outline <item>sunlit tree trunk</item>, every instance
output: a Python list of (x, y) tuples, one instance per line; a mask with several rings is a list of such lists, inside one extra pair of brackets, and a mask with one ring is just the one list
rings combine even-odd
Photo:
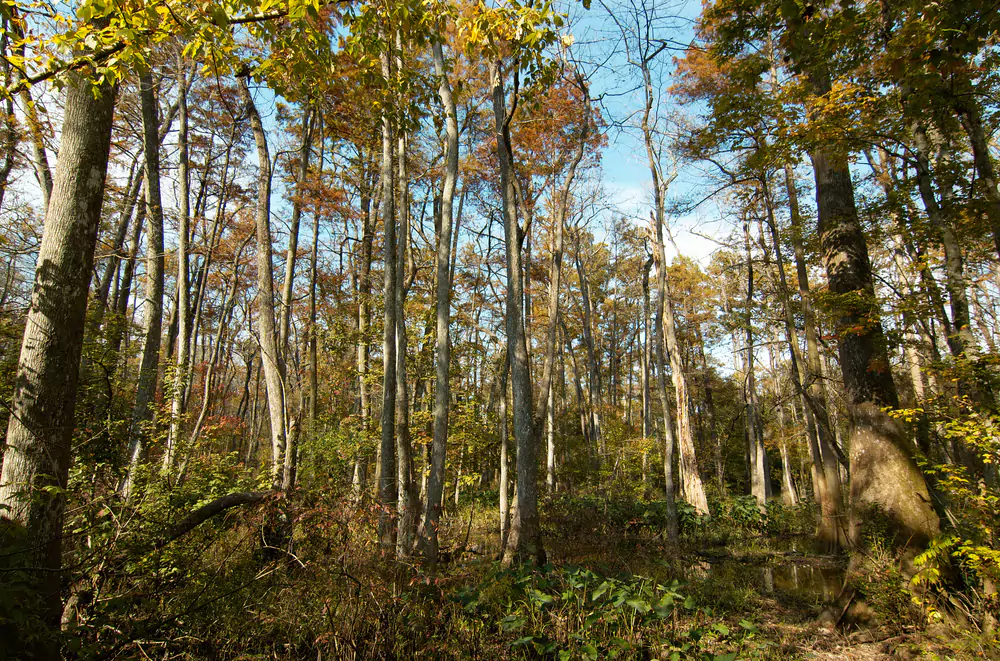
[[(856, 543), (860, 541), (860, 510), (866, 506), (877, 505), (898, 523), (910, 538), (909, 543), (919, 546), (939, 532), (939, 521), (933, 509), (925, 480), (912, 456), (900, 425), (883, 412), (882, 407), (897, 407), (898, 403), (873, 284), (868, 249), (856, 208), (848, 162), (845, 155), (816, 148), (811, 155), (815, 174), (819, 232), (836, 324), (840, 362), (851, 419), (850, 458), (852, 519), (851, 538)], [(830, 90), (828, 79), (814, 73), (810, 77), (815, 93), (822, 94)]]
[(438, 534), (448, 436), (449, 411), (451, 402), (450, 375), (451, 337), (450, 332), (451, 296), (451, 246), (453, 219), (453, 205), (459, 166), (459, 132), (456, 107), (444, 58), (442, 42), (435, 40), (432, 45), (435, 74), (438, 78), (438, 91), (445, 117), (445, 168), (440, 199), (440, 208), (437, 224), (436, 288), (435, 399), (430, 471), (427, 477), (425, 512), (421, 535), (425, 560), (432, 564), (438, 560)]
[(408, 282), (410, 217), (409, 212), (409, 190), (406, 167), (406, 131), (399, 130), (397, 144), (397, 182), (398, 194), (397, 213), (399, 233), (397, 239), (395, 304), (396, 308), (396, 390), (395, 413), (396, 461), (398, 498), (397, 504), (398, 524), (396, 553), (398, 558), (408, 558), (412, 553), (417, 521), (417, 499), (413, 474), (412, 447), (409, 422), (410, 397), (406, 363), (408, 341), (406, 329), (405, 303), (410, 283)]
[[(814, 425), (815, 447), (812, 432), (808, 429), (813, 470), (814, 487), (822, 515), (819, 536), (833, 546), (842, 547), (847, 543), (845, 515), (836, 438), (831, 426), (823, 379), (816, 320), (812, 302), (802, 231), (802, 221), (793, 167), (789, 162), (784, 165), (785, 184), (789, 202), (790, 228), (806, 345), (805, 365), (800, 366), (799, 372), (805, 389), (803, 396), (808, 428), (810, 416)], [(772, 236), (776, 254), (780, 268), (784, 267), (777, 236)], [(794, 324), (789, 328), (794, 332)]]
[[(144, 337), (140, 369), (130, 431), (129, 466), (121, 491), (126, 498), (130, 496), (136, 469), (142, 457), (154, 415), (154, 401), (156, 393), (162, 328), (164, 273), (163, 213), (160, 188), (159, 144), (158, 137), (158, 111), (151, 72), (140, 74), (140, 91), (142, 111), (145, 166), (145, 185), (147, 210), (145, 299), (144, 304)], [(173, 463), (173, 448), (168, 444), (162, 459), (163, 471), (170, 471)]]
[[(379, 458), (379, 497), (382, 508), (379, 519), (379, 530), (380, 542), (383, 548), (395, 551), (397, 538), (396, 511), (398, 494), (397, 489), (395, 446), (395, 416), (397, 389), (396, 384), (396, 328), (397, 324), (396, 289), (396, 232), (393, 153), (393, 128), (389, 110), (382, 112), (382, 157), (380, 174), (381, 196), (380, 214), (384, 225), (384, 285), (383, 289), (384, 311), (383, 336), (383, 393), (381, 417), (381, 436)], [(390, 55), (384, 51), (381, 56), (381, 65), (384, 79), (389, 80), (391, 75)]]
[(189, 219), (190, 211), (189, 189), (190, 181), (189, 168), (187, 87), (181, 60), (177, 69), (181, 72), (181, 79), (178, 84), (179, 96), (178, 159), (178, 233), (176, 303), (178, 333), (177, 337), (176, 370), (174, 378), (171, 407), (171, 425), (168, 441), (168, 448), (173, 451), (180, 436), (181, 420), (184, 410), (185, 380), (188, 373), (188, 315), (189, 311), (188, 252)]
[(271, 430), (271, 470), (273, 486), (277, 489), (281, 485), (286, 439), (286, 417), (284, 383), (284, 365), (279, 351), (275, 328), (274, 305), (274, 282), (272, 262), (272, 240), (270, 226), (270, 204), (271, 166), (265, 130), (250, 92), (247, 77), (240, 77), (239, 82), (242, 99), (248, 112), (258, 157), (257, 200), (255, 222), (257, 245), (256, 257), (258, 330)]
[(282, 300), (279, 329), (279, 344), (287, 365), (288, 360), (290, 325), (298, 245), (300, 220), (311, 151), (313, 128), (312, 124), (313, 110), (307, 106), (302, 109), (301, 140), (296, 178), (296, 189), (292, 204), (288, 244), (286, 254), (284, 279), (282, 291)]
[(513, 102), (508, 110), (504, 85), (503, 62), (492, 59), (489, 64), (497, 150), (500, 172), (501, 196), (505, 229), (507, 286), (506, 305), (506, 326), (513, 401), (513, 428), (517, 451), (517, 512), (513, 518), (504, 559), (506, 563), (531, 561), (544, 565), (546, 555), (543, 547), (537, 506), (538, 490), (537, 436), (534, 425), (532, 387), (523, 316), (524, 310), (522, 247), (523, 236), (518, 220), (517, 196), (514, 187), (513, 158), (510, 139), (510, 123), (517, 108), (518, 92), (518, 71), (514, 70), (514, 85)]
[[(93, 86), (77, 74), (69, 74), (66, 86), (65, 109), (56, 172), (39, 248), (33, 288), (14, 383), (0, 485), (0, 501), (5, 517), (23, 527), (32, 543), (29, 580), (41, 598), (45, 621), (57, 628), (61, 613), (61, 545), (66, 494), (85, 316), (104, 192), (110, 146), (115, 92), (109, 85)], [(40, 650), (40, 655), (57, 658), (57, 650)]]
[(769, 476), (769, 467), (764, 442), (756, 382), (755, 359), (755, 351), (752, 315), (755, 283), (748, 221), (744, 221), (743, 227), (746, 256), (747, 282), (744, 326), (745, 343), (744, 380), (745, 420), (750, 462), (751, 493), (756, 499), (762, 509), (772, 494)]

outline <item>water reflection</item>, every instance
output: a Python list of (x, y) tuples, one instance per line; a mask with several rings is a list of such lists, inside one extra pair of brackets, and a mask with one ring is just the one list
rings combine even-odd
[(834, 566), (818, 566), (796, 563), (774, 566), (759, 567), (761, 587), (765, 593), (782, 592), (822, 602), (831, 602), (837, 597), (843, 585), (844, 570)]

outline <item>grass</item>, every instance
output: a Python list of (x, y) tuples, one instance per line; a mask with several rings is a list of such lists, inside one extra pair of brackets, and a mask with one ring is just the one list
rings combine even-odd
[(355, 503), (331, 492), (300, 493), (289, 505), (295, 521), (293, 555), (277, 558), (260, 552), (261, 531), (274, 512), (265, 509), (238, 512), (204, 525), (179, 543), (148, 555), (107, 577), (83, 609), (76, 629), (67, 633), (67, 654), (70, 658), (263, 660), (322, 659), (687, 659), (722, 661), (738, 659), (878, 658), (888, 647), (911, 650), (914, 658), (988, 658), (999, 650), (994, 636), (932, 627), (907, 598), (887, 556), (864, 568), (867, 619), (844, 620), (836, 630), (829, 626), (830, 581), (840, 582), (847, 561), (812, 552), (809, 534), (814, 514), (810, 508), (771, 508), (766, 517), (736, 501), (717, 506), (712, 523), (688, 518), (679, 544), (671, 545), (664, 536), (659, 504), (631, 499), (548, 497), (542, 504), (543, 529), (550, 565), (537, 569), (499, 567), (496, 504), (482, 496), (446, 513), (440, 535), (446, 561), (431, 575), (416, 561), (400, 563), (383, 555), (376, 542), (378, 509), (372, 502)]

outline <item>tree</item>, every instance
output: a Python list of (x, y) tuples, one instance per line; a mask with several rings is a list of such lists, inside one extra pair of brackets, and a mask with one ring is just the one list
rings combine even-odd
[(42, 601), (42, 615), (49, 626), (58, 627), (61, 613), (60, 581), (62, 530), (83, 336), (78, 330), (83, 327), (109, 156), (115, 95), (115, 89), (109, 84), (94, 86), (83, 73), (69, 75), (60, 149), (36, 268), (28, 319), (22, 341), (0, 482), (0, 504), (8, 510), (6, 516), (25, 528), (32, 546), (32, 583)]

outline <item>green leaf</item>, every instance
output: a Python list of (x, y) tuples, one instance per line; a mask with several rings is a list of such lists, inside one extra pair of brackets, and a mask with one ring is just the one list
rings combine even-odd
[(545, 593), (531, 587), (528, 591), (529, 596), (533, 602), (544, 604), (549, 604), (554, 602), (555, 598)]

